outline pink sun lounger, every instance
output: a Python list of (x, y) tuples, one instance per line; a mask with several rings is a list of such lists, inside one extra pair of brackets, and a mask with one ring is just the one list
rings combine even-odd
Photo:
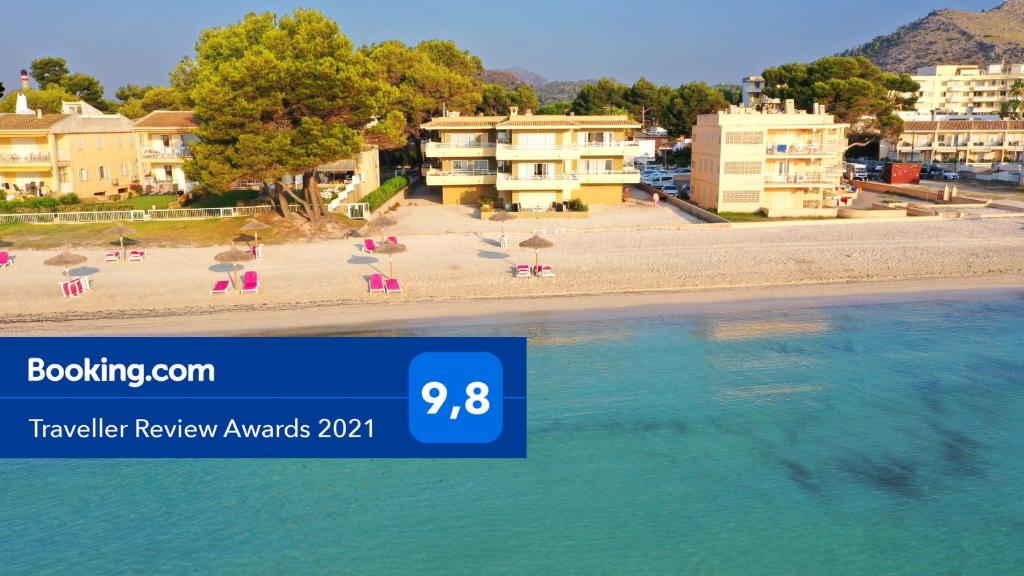
[(129, 254), (128, 261), (133, 261), (140, 262), (144, 260), (146, 256), (146, 252), (143, 250), (131, 250)]
[(387, 294), (394, 293), (401, 293), (402, 291), (399, 281), (395, 278), (388, 278), (385, 284), (385, 290)]
[(398, 245), (397, 244), (399, 243), (397, 237), (395, 236), (389, 236), (387, 239), (390, 243)]
[(372, 254), (376, 249), (376, 244), (372, 238), (366, 238), (363, 245), (362, 250), (365, 252)]
[(258, 291), (260, 284), (258, 275), (256, 271), (248, 271), (243, 275), (241, 293), (258, 293)]
[(8, 267), (13, 261), (10, 256), (9, 252), (3, 250), (0, 254), (0, 269)]
[(211, 294), (222, 294), (226, 295), (230, 284), (229, 280), (221, 280), (216, 282), (214, 286), (210, 291)]
[(521, 264), (516, 267), (515, 276), (518, 277), (530, 277), (531, 273), (530, 266), (526, 264)]
[(379, 274), (371, 274), (368, 281), (368, 289), (370, 293), (377, 292), (385, 292), (385, 285), (383, 275), (378, 273)]
[(540, 265), (535, 268), (535, 272), (537, 276), (544, 277), (553, 278), (555, 275), (553, 270), (551, 266), (547, 265)]
[(121, 254), (119, 250), (112, 250), (105, 253), (104, 261), (116, 261), (120, 260)]

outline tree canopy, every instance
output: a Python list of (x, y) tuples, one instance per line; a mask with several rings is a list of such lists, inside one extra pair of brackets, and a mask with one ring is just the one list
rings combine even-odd
[[(41, 110), (45, 113), (60, 113), (62, 108), (62, 102), (75, 100), (75, 96), (69, 93), (59, 85), (53, 84), (42, 90), (31, 89), (20, 91), (25, 93), (29, 108), (36, 110)], [(0, 101), (0, 113), (11, 113), (15, 111), (16, 105), (17, 92), (12, 92)]]
[(729, 104), (722, 92), (702, 82), (691, 82), (675, 88), (657, 85), (642, 77), (630, 87), (609, 78), (602, 78), (597, 83), (582, 85), (570, 109), (577, 114), (626, 114), (648, 126), (659, 124), (674, 136), (689, 134), (698, 115), (717, 111), (726, 108)]
[(70, 74), (70, 72), (65, 59), (57, 57), (44, 57), (34, 60), (30, 65), (30, 74), (40, 88), (43, 89), (52, 84), (62, 85), (64, 78)]
[[(46, 92), (53, 86), (60, 86), (68, 96), (67, 100), (82, 100), (103, 111), (111, 110), (111, 104), (104, 99), (104, 89), (101, 83), (95, 78), (89, 75), (81, 73), (72, 73), (68, 67), (65, 59), (57, 57), (44, 57), (34, 60), (30, 65), (30, 75), (36, 82), (40, 91)], [(58, 103), (57, 112), (60, 108)]]

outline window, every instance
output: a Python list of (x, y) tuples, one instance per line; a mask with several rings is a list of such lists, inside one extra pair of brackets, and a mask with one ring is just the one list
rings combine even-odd
[(98, 167), (98, 179), (103, 180), (107, 178), (107, 171), (106, 167), (102, 165)]
[(490, 172), (489, 163), (487, 159), (481, 159), (477, 160), (452, 160), (452, 171), (456, 173), (471, 174), (485, 174)]
[(121, 135), (117, 135), (119, 136), (116, 136), (116, 148), (118, 149), (122, 149), (123, 147), (123, 139)]
[(481, 146), (488, 143), (487, 135), (479, 133), (453, 133), (449, 135), (449, 143), (458, 146), (470, 147), (477, 146)]
[(62, 166), (58, 168), (58, 183), (70, 183), (70, 169), (66, 166)]
[(524, 133), (518, 135), (518, 145), (523, 148), (536, 149), (552, 149), (556, 147), (556, 135), (553, 133)]
[(161, 137), (163, 146), (166, 148), (170, 147), (170, 135), (162, 135)]
[(523, 179), (543, 179), (548, 178), (554, 175), (556, 171), (554, 163), (522, 163), (518, 165), (518, 178)]
[(98, 136), (97, 138), (96, 136), (96, 149), (99, 150), (103, 150), (103, 141), (102, 137)]
[(169, 182), (173, 180), (173, 169), (171, 165), (165, 165), (164, 168), (165, 180)]
[(614, 170), (614, 163), (612, 159), (586, 159), (580, 161), (580, 172), (586, 174), (598, 174), (609, 173)]
[(128, 176), (129, 174), (129, 168), (127, 163), (121, 163), (120, 168), (120, 175), (124, 177)]
[(82, 137), (78, 137), (77, 139), (76, 137), (76, 148), (79, 152), (83, 150), (83, 139)]
[(88, 173), (87, 169), (83, 168), (79, 170), (79, 180), (80, 182), (84, 182), (88, 181)]
[(583, 132), (578, 135), (578, 140), (580, 144), (599, 145), (605, 144), (606, 145), (613, 142), (613, 133), (609, 131), (610, 132)]

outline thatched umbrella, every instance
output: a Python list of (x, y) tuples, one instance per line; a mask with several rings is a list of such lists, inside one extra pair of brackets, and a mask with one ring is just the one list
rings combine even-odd
[(259, 244), (258, 235), (258, 231), (261, 230), (270, 229), (270, 226), (253, 218), (249, 218), (243, 226), (239, 230), (242, 232), (254, 232), (254, 242), (257, 246)]
[(382, 245), (384, 242), (384, 229), (397, 224), (395, 220), (385, 215), (374, 219), (369, 224), (371, 230), (374, 228), (379, 229), (382, 235), (381, 239)]
[(519, 244), (520, 247), (527, 248), (531, 248), (535, 250), (535, 269), (539, 264), (539, 249), (543, 249), (553, 247), (554, 243), (545, 238), (535, 234), (535, 235)]
[(505, 211), (498, 211), (488, 219), (491, 221), (497, 221), (501, 222), (502, 228), (502, 236), (505, 236), (505, 222), (510, 221), (516, 219), (515, 214)]
[(88, 259), (84, 256), (79, 255), (66, 251), (65, 251), (60, 254), (44, 261), (44, 264), (51, 266), (56, 266), (65, 268), (65, 273), (68, 280), (70, 280), (70, 267), (83, 263)]
[(392, 260), (393, 254), (401, 253), (407, 251), (405, 244), (394, 244), (390, 242), (382, 242), (382, 244), (373, 252), (383, 254), (387, 254), (389, 258), (389, 277), (393, 277), (393, 262)]
[(105, 231), (106, 234), (119, 236), (120, 242), (120, 246), (121, 250), (119, 259), (125, 258), (124, 251), (125, 253), (124, 237), (135, 232), (135, 230), (129, 227), (119, 223), (119, 224)]
[(216, 254), (214, 258), (217, 262), (232, 264), (231, 273), (231, 279), (234, 286), (238, 286), (236, 273), (237, 263), (251, 261), (255, 258), (251, 252), (240, 250), (232, 244), (232, 249)]

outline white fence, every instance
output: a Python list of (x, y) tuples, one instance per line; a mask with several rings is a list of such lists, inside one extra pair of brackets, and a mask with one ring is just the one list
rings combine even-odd
[[(196, 220), (240, 217), (273, 212), (272, 205), (260, 205), (258, 206), (215, 208), (194, 208), (82, 212), (67, 212), (20, 214), (0, 214), (0, 224), (28, 223), (35, 224), (75, 224), (132, 221), (147, 221)], [(298, 205), (289, 205), (290, 210), (294, 211), (298, 210)]]

